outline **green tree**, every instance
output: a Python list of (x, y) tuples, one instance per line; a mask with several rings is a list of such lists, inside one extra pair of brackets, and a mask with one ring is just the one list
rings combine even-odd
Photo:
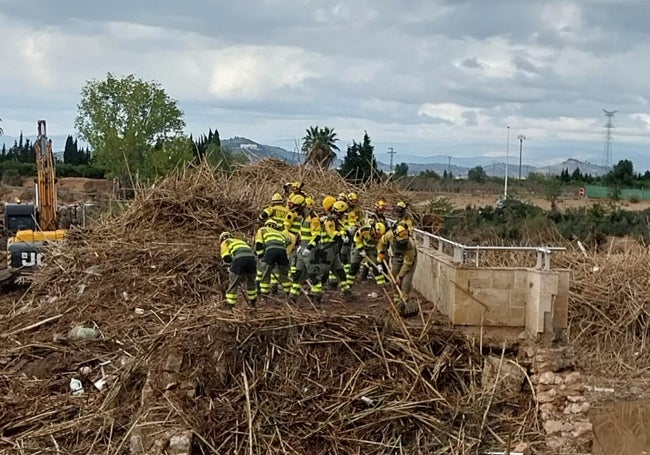
[(329, 168), (336, 158), (336, 154), (333, 150), (340, 150), (336, 145), (338, 139), (334, 130), (328, 127), (321, 128), (317, 127), (310, 127), (306, 130), (306, 134), (303, 138), (303, 142), (301, 150), (306, 154), (306, 158), (305, 163), (312, 166), (318, 167)]
[(149, 175), (164, 175), (181, 164), (192, 160), (193, 156), (192, 149), (192, 143), (191, 139), (183, 136), (177, 136), (163, 142), (162, 141), (156, 145), (150, 154), (148, 164), (151, 168), (147, 171)]
[(157, 82), (145, 82), (131, 75), (119, 79), (109, 72), (106, 79), (88, 81), (82, 89), (75, 125), (81, 139), (85, 139), (93, 150), (96, 163), (105, 168), (109, 175), (117, 177), (122, 181), (128, 181), (129, 173), (136, 174), (145, 179), (156, 177), (149, 172), (160, 167), (150, 163), (155, 144), (163, 144), (181, 135), (184, 125), (183, 114), (176, 101), (170, 98)]
[(403, 162), (395, 166), (395, 168), (393, 176), (394, 179), (398, 179), (407, 177), (409, 168), (407, 164)]
[(378, 168), (374, 154), (374, 147), (368, 134), (365, 131), (362, 143), (353, 142), (352, 146), (348, 146), (346, 154), (341, 167), (341, 174), (347, 179), (358, 182), (367, 182), (380, 177), (380, 172)]
[(481, 183), (485, 182), (487, 179), (487, 175), (483, 167), (479, 165), (472, 168), (468, 171), (468, 180)]
[(608, 184), (617, 186), (626, 187), (633, 186), (636, 179), (632, 161), (628, 160), (620, 160), (605, 177), (605, 180)]

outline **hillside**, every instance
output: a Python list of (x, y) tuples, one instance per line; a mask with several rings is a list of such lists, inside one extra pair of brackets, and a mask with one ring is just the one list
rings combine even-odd
[[(432, 160), (427, 163), (406, 162), (409, 168), (409, 174), (416, 174), (428, 170), (441, 174), (450, 170), (454, 176), (465, 176), (473, 166), (482, 165), (488, 176), (505, 177), (505, 162), (497, 162), (486, 164), (485, 157), (472, 157), (452, 158), (451, 166), (447, 156), (433, 156), (425, 158)], [(253, 163), (265, 158), (278, 158), (290, 164), (302, 163), (304, 154), (290, 151), (279, 147), (264, 145), (243, 137), (236, 137), (220, 141), (222, 145), (233, 152), (241, 152), (248, 156)], [(607, 174), (609, 168), (570, 158), (560, 163), (541, 167), (522, 165), (522, 178), (531, 173), (540, 173), (550, 175), (557, 175), (567, 168), (570, 173), (579, 168), (581, 172), (597, 176)], [(509, 176), (519, 176), (519, 166), (514, 158), (509, 161), (508, 172)], [(389, 164), (378, 161), (379, 169), (389, 172), (390, 168)], [(335, 167), (340, 165), (344, 152), (339, 152)], [(454, 164), (455, 160), (463, 165)]]

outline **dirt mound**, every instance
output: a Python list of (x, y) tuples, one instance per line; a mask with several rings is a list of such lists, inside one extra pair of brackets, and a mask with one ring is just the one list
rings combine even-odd
[[(272, 304), (250, 312), (239, 308), (233, 314), (220, 310), (226, 274), (218, 253), (218, 234), (226, 228), (250, 240), (259, 211), (285, 181), (304, 180), (308, 191), (318, 197), (355, 189), (366, 204), (389, 192), (389, 187), (352, 188), (335, 174), (291, 167), (269, 160), (226, 176), (206, 166), (184, 170), (140, 192), (120, 216), (103, 221), (86, 230), (73, 230), (63, 250), (51, 250), (49, 264), (38, 272), (29, 297), (5, 302), (0, 328), (0, 447), (33, 451), (49, 449), (70, 453), (116, 453), (161, 450), (187, 437), (194, 441), (194, 453), (239, 453), (245, 450), (262, 453), (384, 453), (388, 451), (431, 452), (444, 448), (460, 453), (491, 445), (499, 433), (520, 440), (535, 422), (535, 409), (529, 394), (506, 398), (495, 394), (497, 383), (481, 384), (480, 351), (448, 329), (424, 320), (406, 325), (385, 298), (384, 309), (371, 315), (352, 312), (335, 300), (319, 309)], [(78, 341), (65, 334), (79, 325), (89, 329), (90, 339)], [(71, 379), (80, 379), (85, 390), (81, 395), (71, 394)]]

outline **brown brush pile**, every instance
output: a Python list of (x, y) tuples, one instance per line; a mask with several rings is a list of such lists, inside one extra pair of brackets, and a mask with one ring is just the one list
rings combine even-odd
[[(75, 454), (114, 453), (162, 453), (185, 435), (192, 434), (193, 453), (385, 453), (403, 451), (414, 453), (463, 453), (490, 446), (506, 447), (509, 443), (537, 438), (536, 409), (528, 392), (507, 397), (495, 392), (495, 384), (481, 384), (481, 363), (477, 347), (424, 317), (407, 326), (387, 303), (385, 311), (360, 315), (334, 303), (319, 310), (270, 305), (251, 312), (240, 308), (231, 314), (220, 310), (225, 272), (218, 257), (218, 234), (226, 228), (250, 239), (258, 212), (286, 180), (303, 180), (318, 199), (325, 193), (356, 190), (363, 202), (390, 196), (388, 187), (352, 188), (331, 173), (289, 167), (279, 162), (264, 162), (224, 177), (206, 166), (185, 170), (141, 191), (124, 212), (89, 229), (73, 233), (62, 251), (50, 251), (49, 264), (36, 275), (32, 293), (17, 301), (5, 300), (0, 324), (0, 449), (31, 453), (45, 451)], [(71, 328), (80, 326), (97, 329), (98, 337), (79, 341), (66, 336)], [(85, 393), (71, 395), (70, 380), (81, 379)]]

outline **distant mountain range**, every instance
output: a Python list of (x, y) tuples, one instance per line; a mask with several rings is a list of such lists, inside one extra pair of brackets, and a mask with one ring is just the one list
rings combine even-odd
[[(436, 155), (428, 157), (418, 157), (419, 163), (407, 162), (409, 173), (414, 175), (427, 170), (433, 171), (439, 174), (450, 171), (455, 176), (467, 176), (468, 171), (475, 166), (482, 166), (488, 176), (504, 177), (506, 170), (506, 162), (492, 162), (489, 158), (481, 157), (471, 157), (453, 158), (451, 164), (448, 156)], [(244, 137), (236, 137), (230, 139), (222, 140), (221, 144), (233, 152), (242, 152), (254, 162), (266, 158), (276, 158), (292, 164), (298, 164), (303, 162), (305, 155), (277, 147), (260, 144)], [(594, 176), (606, 175), (610, 168), (574, 159), (568, 159), (560, 163), (538, 167), (530, 165), (522, 165), (521, 176), (526, 177), (531, 173), (542, 173), (548, 175), (557, 175), (567, 168), (570, 174), (579, 168), (582, 173)], [(512, 177), (519, 177), (519, 166), (514, 159), (508, 163), (508, 175)], [(379, 168), (385, 171), (390, 171), (390, 165), (382, 162), (378, 161)], [(337, 159), (333, 166), (338, 167), (342, 163), (342, 159)], [(339, 153), (339, 158), (343, 155)]]

